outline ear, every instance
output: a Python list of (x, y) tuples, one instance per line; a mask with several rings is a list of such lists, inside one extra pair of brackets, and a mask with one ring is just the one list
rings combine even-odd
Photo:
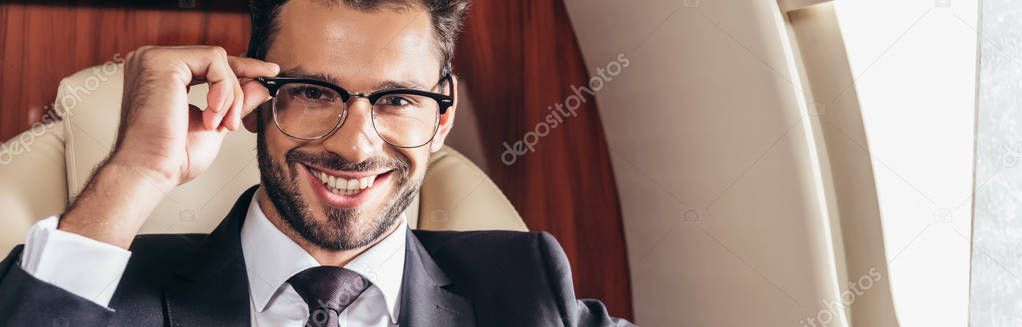
[(439, 123), (436, 135), (435, 136), (430, 145), (430, 152), (437, 152), (443, 147), (445, 139), (452, 129), (456, 112), (458, 107), (459, 100), (458, 84), (459, 82), (458, 77), (452, 74), (451, 79), (452, 83), (451, 88), (453, 96), (453, 104), (448, 108), (444, 114), (439, 117)]
[(242, 119), (243, 124), (246, 130), (252, 133), (257, 133), (258, 125), (258, 119), (260, 119), (262, 110), (262, 105), (254, 110), (244, 117)]

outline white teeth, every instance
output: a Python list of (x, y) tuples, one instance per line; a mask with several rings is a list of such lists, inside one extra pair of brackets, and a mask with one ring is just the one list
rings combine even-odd
[(373, 186), (376, 176), (371, 176), (358, 179), (352, 179), (350, 180), (330, 175), (323, 172), (314, 170), (314, 175), (335, 194), (352, 195), (356, 194), (367, 188)]

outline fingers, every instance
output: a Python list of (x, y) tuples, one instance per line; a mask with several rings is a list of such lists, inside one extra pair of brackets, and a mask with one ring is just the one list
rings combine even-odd
[(222, 119), (222, 125), (218, 124), (213, 126), (218, 126), (226, 128), (229, 130), (236, 130), (239, 123), (242, 106), (244, 99), (240, 83), (237, 77), (232, 74), (230, 83), (231, 89), (231, 94), (230, 103)]
[(263, 61), (257, 59), (241, 57), (236, 57), (230, 56), (228, 61), (233, 71), (237, 77), (242, 78), (270, 77), (275, 76), (279, 73), (279, 66), (276, 64)]
[(228, 116), (228, 119), (225, 124), (228, 129), (232, 131), (237, 130), (241, 124), (241, 120), (245, 98), (240, 82), (235, 85), (235, 101)]
[(207, 96), (207, 106), (203, 113), (203, 126), (210, 131), (219, 127), (225, 115), (229, 112), (230, 108), (235, 101), (235, 87), (237, 80), (227, 61), (228, 57), (226, 51), (219, 47), (189, 47), (185, 48), (172, 48), (166, 50), (174, 53), (178, 60), (182, 61), (191, 77), (189, 83), (198, 80), (203, 80), (209, 83), (209, 92)]
[[(191, 74), (193, 83), (197, 81), (206, 81), (209, 85), (209, 92), (207, 96), (207, 106), (203, 114), (203, 126), (210, 130), (225, 127), (230, 130), (236, 130), (241, 127), (241, 118), (259, 104), (247, 105), (247, 103), (264, 102), (268, 99), (265, 89), (261, 90), (251, 87), (247, 92), (243, 89), (239, 78), (246, 80), (257, 77), (274, 76), (279, 72), (279, 67), (275, 64), (255, 59), (229, 56), (223, 48), (217, 47), (179, 47), (171, 50), (181, 52), (179, 58), (184, 62)], [(254, 98), (249, 99), (246, 94), (253, 94)]]
[(251, 79), (258, 77), (269, 77), (276, 76), (279, 72), (279, 66), (273, 63), (270, 63), (255, 59), (240, 57), (229, 57), (228, 61), (233, 71), (239, 79), (240, 82), (235, 89), (237, 97), (236, 106), (232, 107), (227, 126), (232, 131), (240, 128), (242, 124), (242, 118), (246, 116), (261, 104), (267, 101), (270, 97), (266, 88), (262, 86), (259, 82)]

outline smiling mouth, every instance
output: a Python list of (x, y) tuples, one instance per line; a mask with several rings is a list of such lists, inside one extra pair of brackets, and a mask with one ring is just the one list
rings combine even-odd
[(334, 194), (351, 196), (356, 195), (372, 187), (378, 177), (390, 172), (389, 170), (381, 173), (362, 176), (350, 176), (347, 178), (335, 175), (308, 165), (303, 165), (308, 169), (309, 173), (320, 181), (325, 187), (329, 191)]

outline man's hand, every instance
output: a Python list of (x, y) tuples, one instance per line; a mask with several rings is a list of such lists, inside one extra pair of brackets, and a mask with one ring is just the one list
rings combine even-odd
[[(175, 186), (192, 180), (208, 168), (218, 151), (227, 130), (237, 130), (241, 125), (241, 118), (269, 98), (265, 88), (252, 79), (258, 77), (276, 76), (278, 69), (276, 65), (249, 58), (231, 57), (220, 47), (175, 47), (171, 48), (143, 47), (127, 55), (125, 66), (125, 82), (122, 106), (122, 116), (116, 147), (110, 161), (149, 172)], [(200, 111), (188, 105), (187, 92), (189, 86), (205, 82), (210, 83), (206, 110)]]
[[(115, 147), (108, 159), (97, 171), (69, 211), (64, 214), (58, 228), (101, 241), (127, 248), (145, 220), (165, 194), (178, 185), (190, 181), (206, 170), (215, 158), (226, 133), (242, 126), (241, 118), (269, 99), (267, 91), (253, 78), (275, 76), (280, 69), (277, 65), (253, 59), (228, 56), (222, 48), (203, 46), (183, 47), (142, 47), (126, 56), (120, 126)], [(190, 86), (209, 82), (206, 110), (201, 111), (188, 104), (187, 92)]]

